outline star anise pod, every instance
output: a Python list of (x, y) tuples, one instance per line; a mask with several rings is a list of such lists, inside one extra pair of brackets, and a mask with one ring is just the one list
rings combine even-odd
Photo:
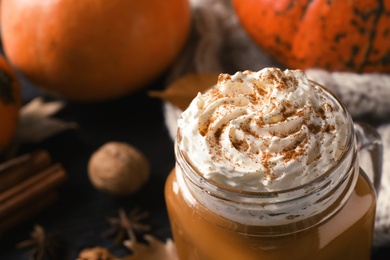
[(111, 226), (111, 229), (105, 234), (108, 236), (114, 236), (114, 242), (117, 246), (121, 244), (127, 239), (131, 239), (135, 238), (137, 232), (146, 232), (150, 230), (150, 225), (144, 224), (143, 225), (142, 221), (149, 216), (149, 213), (145, 211), (140, 211), (137, 207), (129, 212), (131, 213), (126, 213), (124, 209), (120, 208), (118, 212), (119, 217), (108, 217), (107, 220)]
[(21, 249), (24, 248), (32, 248), (29, 254), (29, 260), (42, 260), (47, 258), (50, 259), (59, 259), (59, 255), (60, 245), (54, 238), (53, 234), (46, 234), (44, 228), (40, 225), (35, 225), (34, 230), (30, 233), (31, 238), (27, 240), (21, 242), (16, 245), (16, 247)]

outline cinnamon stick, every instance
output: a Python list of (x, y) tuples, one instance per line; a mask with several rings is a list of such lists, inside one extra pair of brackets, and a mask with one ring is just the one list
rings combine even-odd
[(44, 209), (53, 204), (58, 200), (58, 194), (56, 191), (52, 191), (52, 192), (39, 197), (35, 199), (35, 201), (24, 206), (20, 209), (9, 216), (0, 219), (0, 233), (6, 232), (16, 226), (22, 222), (35, 215)]
[(51, 158), (48, 152), (44, 150), (37, 150), (37, 151), (19, 156), (0, 164), (0, 193), (21, 182), (22, 181), (38, 172), (39, 172), (50, 166), (52, 162)]
[(16, 211), (21, 209), (39, 197), (50, 192), (66, 181), (67, 177), (66, 173), (62, 166), (58, 163), (57, 163), (38, 173), (34, 175), (1, 193), (0, 194), (0, 219), (12, 214)]

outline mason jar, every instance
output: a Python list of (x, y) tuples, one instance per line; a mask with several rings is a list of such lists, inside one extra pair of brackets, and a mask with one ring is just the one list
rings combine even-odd
[[(372, 245), (376, 204), (376, 190), (374, 186), (379, 184), (381, 172), (381, 142), (373, 129), (363, 124), (354, 124), (344, 105), (332, 94), (326, 91), (331, 97), (339, 102), (348, 121), (349, 133), (345, 147), (338, 162), (323, 174), (315, 179), (300, 186), (278, 191), (245, 191), (226, 186), (206, 178), (192, 165), (191, 161), (178, 145), (181, 137), (179, 129), (175, 142), (176, 165), (166, 181), (165, 196), (172, 232), (179, 259), (184, 260), (199, 259), (197, 260), (262, 259), (272, 260), (281, 259), (341, 259), (345, 260), (370, 259)], [(372, 161), (372, 170), (368, 176), (359, 166), (359, 156), (363, 151), (368, 153)]]

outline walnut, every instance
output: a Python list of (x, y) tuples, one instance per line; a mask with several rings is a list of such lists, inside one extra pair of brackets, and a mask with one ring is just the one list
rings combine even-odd
[(126, 143), (120, 142), (108, 142), (95, 151), (89, 159), (88, 170), (88, 176), (93, 186), (97, 189), (115, 196), (126, 196), (134, 193), (141, 189), (148, 180), (150, 176), (150, 168), (149, 163), (144, 155), (134, 147)]

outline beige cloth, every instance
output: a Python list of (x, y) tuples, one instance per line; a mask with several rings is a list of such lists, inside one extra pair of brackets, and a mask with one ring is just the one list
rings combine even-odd
[[(274, 66), (281, 67), (254, 44), (240, 25), (231, 7), (230, 0), (190, 0), (193, 13), (193, 26), (190, 38), (182, 54), (170, 71), (167, 81), (172, 81), (184, 74), (191, 72), (218, 72), (233, 73), (239, 70), (259, 70), (265, 67)], [(390, 74), (329, 73), (323, 70), (306, 70), (308, 77), (313, 80), (328, 87), (339, 96), (346, 105), (354, 119), (369, 119), (378, 123), (377, 128), (381, 135), (384, 147), (383, 173), (378, 201), (375, 229), (374, 246), (390, 244)], [(166, 123), (172, 138), (175, 136), (177, 119), (180, 115), (181, 111), (166, 102), (165, 107)]]

